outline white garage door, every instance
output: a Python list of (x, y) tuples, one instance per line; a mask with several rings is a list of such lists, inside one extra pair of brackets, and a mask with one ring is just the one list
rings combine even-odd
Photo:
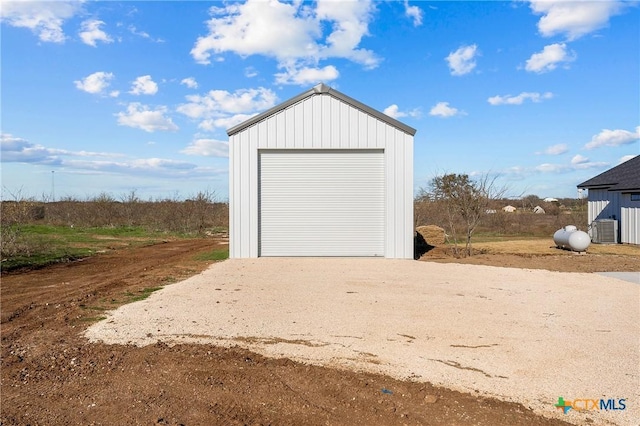
[(384, 256), (384, 155), (382, 150), (279, 150), (275, 151), (260, 151), (260, 227), (260, 256)]

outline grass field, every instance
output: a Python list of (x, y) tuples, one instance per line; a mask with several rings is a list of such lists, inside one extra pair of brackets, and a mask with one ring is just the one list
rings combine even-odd
[[(60, 262), (83, 258), (111, 250), (155, 244), (164, 240), (190, 238), (190, 236), (181, 233), (159, 232), (150, 231), (142, 227), (99, 227), (81, 228), (56, 225), (27, 224), (23, 225), (14, 225), (3, 230), (3, 235), (5, 230), (17, 240), (14, 244), (18, 245), (16, 252), (11, 255), (3, 256), (2, 261), (2, 271), (6, 272), (23, 268), (37, 268)], [(206, 257), (198, 260), (219, 260), (228, 257), (227, 249), (208, 253)]]

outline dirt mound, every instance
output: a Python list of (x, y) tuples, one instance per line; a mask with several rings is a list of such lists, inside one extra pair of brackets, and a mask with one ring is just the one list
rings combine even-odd
[(445, 243), (446, 239), (446, 235), (444, 229), (435, 225), (417, 226), (416, 230), (424, 239), (429, 245), (435, 246), (440, 245)]

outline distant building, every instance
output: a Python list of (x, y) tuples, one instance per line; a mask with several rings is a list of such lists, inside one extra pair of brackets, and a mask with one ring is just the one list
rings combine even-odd
[(516, 207), (509, 205), (504, 207), (501, 209), (505, 212), (511, 213), (516, 211)]
[(544, 209), (540, 206), (536, 206), (533, 210), (534, 213), (537, 214), (544, 214), (546, 213)]
[(546, 198), (542, 200), (545, 202), (558, 202), (558, 199), (549, 197)]
[(615, 220), (619, 223), (616, 241), (632, 244), (640, 244), (640, 155), (629, 160), (590, 179), (578, 185), (578, 189), (588, 189), (588, 215), (589, 232), (594, 239), (594, 230), (600, 220)]

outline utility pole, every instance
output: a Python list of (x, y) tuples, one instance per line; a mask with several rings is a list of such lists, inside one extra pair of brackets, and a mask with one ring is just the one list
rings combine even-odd
[(51, 179), (52, 184), (51, 193), (51, 201), (54, 202), (55, 200), (55, 184), (54, 173), (56, 172), (52, 170), (51, 173), (52, 178)]

